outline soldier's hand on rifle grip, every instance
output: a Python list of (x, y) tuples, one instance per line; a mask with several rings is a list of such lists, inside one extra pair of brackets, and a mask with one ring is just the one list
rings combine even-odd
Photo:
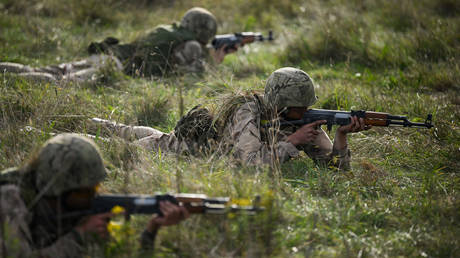
[(147, 227), (147, 231), (152, 232), (158, 229), (162, 226), (168, 226), (177, 224), (183, 220), (189, 217), (190, 215), (186, 208), (182, 206), (175, 205), (168, 201), (163, 201), (159, 203), (160, 209), (163, 215), (161, 216), (153, 215)]
[(317, 137), (320, 132), (320, 130), (318, 130), (322, 124), (326, 124), (328, 122), (325, 120), (320, 120), (309, 124), (307, 124), (303, 126), (294, 132), (294, 133), (287, 137), (287, 141), (291, 143), (295, 146), (307, 144), (313, 142)]
[(211, 48), (210, 52), (212, 57), (213, 57), (214, 61), (218, 64), (222, 63), (226, 55), (229, 54), (233, 53), (237, 51), (240, 45), (238, 44), (236, 44), (230, 47), (226, 44), (224, 45), (218, 49)]
[(225, 45), (224, 49), (225, 53), (226, 54), (230, 54), (236, 52), (237, 52), (237, 51), (240, 46), (240, 44), (235, 44), (231, 46)]
[(355, 116), (354, 116), (352, 117), (351, 118), (351, 123), (347, 125), (341, 126), (337, 129), (337, 132), (343, 134), (359, 132), (364, 130), (368, 130), (372, 128), (372, 126), (370, 125), (366, 125), (365, 122), (364, 118), (359, 118)]
[(110, 212), (106, 213), (103, 213), (85, 217), (81, 221), (75, 228), (75, 230), (83, 236), (84, 234), (93, 233), (97, 235), (103, 239), (107, 239), (109, 235), (109, 233), (107, 229), (107, 226), (110, 220), (113, 216), (114, 214)]

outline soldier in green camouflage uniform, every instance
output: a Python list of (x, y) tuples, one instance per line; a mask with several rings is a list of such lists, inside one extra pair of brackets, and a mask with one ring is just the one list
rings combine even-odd
[[(107, 223), (113, 214), (107, 213), (69, 219), (59, 219), (63, 213), (86, 209), (90, 206), (98, 185), (107, 175), (99, 152), (93, 142), (81, 136), (70, 134), (63, 134), (55, 137), (46, 142), (38, 155), (22, 168), (12, 168), (2, 172), (0, 178), (0, 257), (82, 257), (96, 235), (104, 240), (108, 238)], [(161, 225), (173, 225), (188, 216), (186, 209), (169, 203), (161, 203), (162, 211), (166, 212), (164, 217), (152, 218), (141, 238), (143, 246), (152, 245), (156, 232)]]
[(51, 81), (67, 80), (82, 81), (94, 80), (103, 68), (119, 70), (129, 75), (146, 77), (162, 75), (172, 72), (202, 72), (205, 68), (205, 60), (212, 63), (220, 63), (226, 54), (236, 51), (236, 49), (226, 52), (224, 46), (218, 50), (208, 49), (206, 45), (215, 36), (217, 29), (217, 22), (215, 17), (205, 9), (196, 7), (187, 11), (179, 24), (157, 26), (153, 31), (129, 44), (120, 44), (118, 39), (110, 37), (99, 43), (95, 42), (91, 43), (87, 51), (92, 55), (84, 60), (39, 68), (34, 68), (20, 64), (12, 63), (0, 63), (0, 72), (8, 72), (17, 73), (23, 76), (38, 80)]
[[(230, 116), (221, 116), (226, 120), (220, 126), (221, 130), (215, 127), (213, 118), (203, 109), (195, 109), (190, 112), (177, 124), (175, 132), (165, 133), (149, 127), (139, 126), (129, 126), (100, 119), (92, 119), (96, 123), (101, 124), (119, 136), (136, 142), (150, 150), (177, 153), (196, 153), (201, 150), (197, 147), (209, 144), (209, 140), (221, 143), (214, 146), (224, 153), (232, 152), (234, 157), (246, 164), (268, 164), (273, 165), (277, 162), (283, 162), (299, 156), (299, 152), (303, 151), (316, 162), (327, 166), (331, 165), (346, 169), (350, 166), (350, 152), (347, 147), (347, 133), (370, 129), (364, 125), (364, 121), (354, 117), (351, 124), (339, 127), (333, 144), (324, 130), (319, 127), (324, 121), (319, 121), (300, 127), (264, 128), (260, 125), (265, 121), (280, 119), (300, 119), (305, 111), (316, 102), (316, 96), (312, 79), (304, 72), (298, 69), (288, 67), (277, 70), (271, 74), (266, 83), (264, 96), (245, 97), (238, 107), (233, 109)], [(180, 138), (184, 131), (189, 132), (196, 126), (200, 129), (194, 135), (202, 135), (201, 141), (195, 141), (199, 137), (187, 135)], [(229, 109), (230, 105), (225, 104), (223, 109)], [(188, 123), (192, 125), (183, 126)]]

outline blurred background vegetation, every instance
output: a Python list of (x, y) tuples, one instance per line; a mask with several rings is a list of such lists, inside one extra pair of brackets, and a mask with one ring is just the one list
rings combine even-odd
[[(222, 94), (247, 91), (261, 92), (269, 73), (282, 66), (293, 66), (305, 70), (315, 81), (319, 98), (316, 108), (339, 109), (365, 109), (406, 115), (413, 120), (423, 121), (428, 113), (432, 113), (436, 128), (429, 130), (417, 129), (377, 128), (350, 136), (349, 143), (353, 158), (352, 171), (343, 172), (321, 169), (305, 157), (291, 161), (276, 169), (237, 166), (230, 158), (207, 157), (203, 158), (177, 157), (161, 153), (150, 153), (118, 139), (108, 142), (97, 140), (111, 173), (103, 188), (107, 192), (152, 194), (156, 192), (193, 192), (237, 198), (252, 198), (259, 194), (269, 207), (266, 213), (254, 217), (240, 216), (195, 216), (179, 226), (161, 230), (158, 240), (156, 253), (158, 257), (235, 256), (303, 257), (310, 256), (391, 257), (395, 256), (452, 257), (459, 253), (460, 219), (460, 127), (460, 67), (460, 2), (453, 0), (358, 0), (308, 0), (199, 1), (133, 0), (0, 0), (0, 61), (18, 62), (34, 66), (49, 65), (85, 57), (88, 44), (112, 35), (128, 43), (157, 25), (180, 20), (186, 10), (195, 6), (207, 8), (218, 18), (220, 34), (242, 31), (274, 31), (275, 43), (253, 44), (226, 58), (222, 66), (211, 68), (205, 75), (135, 80), (112, 72), (96, 83), (70, 83), (62, 85), (30, 82), (2, 72), (0, 80), (0, 169), (19, 165), (52, 133), (67, 132), (90, 133), (88, 118), (99, 117), (129, 124), (151, 126), (164, 131), (172, 130), (181, 113), (180, 102), (188, 109), (201, 103), (214, 108)], [(122, 240), (107, 247), (106, 256), (130, 256), (137, 247), (134, 235), (126, 235)], [(130, 223), (139, 233), (147, 219), (139, 215)]]

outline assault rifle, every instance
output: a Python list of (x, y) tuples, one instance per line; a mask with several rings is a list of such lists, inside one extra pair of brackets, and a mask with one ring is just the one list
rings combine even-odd
[[(428, 128), (428, 129), (433, 127), (431, 114), (428, 115), (424, 123), (412, 122), (410, 121), (404, 116), (393, 115), (388, 113), (368, 111), (361, 110), (357, 111), (342, 111), (332, 110), (314, 109), (310, 109), (304, 113), (302, 119), (298, 120), (289, 120), (291, 121), (284, 120), (279, 122), (279, 126), (292, 125), (305, 125), (320, 120), (326, 120), (327, 129), (330, 131), (333, 125), (346, 125), (351, 123), (351, 117), (356, 116), (359, 118), (364, 118), (365, 125), (380, 126), (385, 127), (394, 126), (407, 127)], [(264, 126), (266, 127), (270, 127), (274, 125), (274, 123), (269, 123)]]
[[(62, 218), (69, 218), (79, 216), (84, 216), (102, 213), (110, 212), (113, 208), (118, 206), (123, 208), (125, 216), (128, 220), (131, 214), (157, 214), (162, 215), (159, 206), (159, 202), (164, 201), (168, 201), (174, 204), (183, 206), (192, 214), (220, 214), (241, 212), (245, 214), (252, 215), (264, 210), (260, 205), (260, 198), (256, 198), (253, 202), (253, 205), (247, 205), (241, 206), (233, 203), (229, 197), (223, 197), (211, 198), (201, 194), (178, 194), (172, 195), (168, 194), (156, 195), (133, 195), (111, 194), (97, 195), (92, 201), (92, 206), (89, 210), (79, 211), (63, 214)], [(252, 203), (246, 200), (241, 202)]]
[(230, 34), (217, 35), (212, 41), (211, 43), (214, 49), (220, 49), (222, 46), (227, 45), (223, 51), (227, 52), (231, 49), (236, 49), (235, 44), (240, 44), (240, 46), (258, 41), (273, 41), (273, 35), (272, 31), (269, 31), (268, 37), (264, 37), (260, 32), (245, 32)]

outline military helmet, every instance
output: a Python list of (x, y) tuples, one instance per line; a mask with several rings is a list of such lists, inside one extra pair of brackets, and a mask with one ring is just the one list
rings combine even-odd
[(35, 181), (35, 185), (38, 190), (46, 196), (58, 196), (66, 191), (93, 186), (101, 182), (105, 178), (106, 173), (101, 156), (97, 147), (91, 140), (76, 134), (61, 134), (52, 138), (46, 142), (39, 152), (37, 162)]
[(216, 35), (217, 29), (217, 22), (215, 17), (210, 12), (203, 8), (196, 7), (187, 11), (183, 17), (181, 21), (180, 25), (185, 28), (196, 34), (196, 37), (199, 42), (206, 44)]
[(284, 108), (289, 107), (307, 107), (312, 105), (316, 102), (317, 98), (315, 94), (313, 82), (309, 75), (302, 70), (290, 67), (285, 67), (277, 70), (272, 73), (267, 80), (265, 88), (264, 101), (267, 105), (280, 111)]

